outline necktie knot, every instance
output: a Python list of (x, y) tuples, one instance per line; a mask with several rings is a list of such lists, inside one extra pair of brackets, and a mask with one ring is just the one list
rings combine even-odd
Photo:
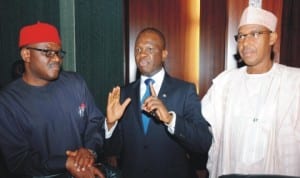
[(144, 82), (146, 86), (146, 89), (144, 94), (141, 100), (142, 104), (143, 103), (145, 99), (151, 95), (150, 86), (151, 83), (152, 85), (155, 81), (153, 79), (149, 78), (144, 81)]
[(149, 78), (144, 81), (144, 82), (146, 86), (146, 89), (141, 101), (144, 102), (145, 99), (151, 95), (150, 84), (153, 84), (155, 81), (153, 79)]
[(150, 87), (150, 84), (154, 84), (155, 82), (153, 79), (149, 78), (144, 81), (144, 82), (148, 88), (149, 85)]

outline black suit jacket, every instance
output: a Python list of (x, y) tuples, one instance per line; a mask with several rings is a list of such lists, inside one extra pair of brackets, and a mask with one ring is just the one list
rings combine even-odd
[(112, 137), (106, 143), (106, 150), (112, 154), (116, 154), (120, 155), (122, 173), (124, 178), (187, 178), (191, 177), (190, 172), (191, 168), (187, 156), (188, 152), (206, 153), (210, 147), (212, 137), (208, 129), (208, 124), (204, 119), (201, 113), (200, 101), (194, 85), (171, 77), (166, 73), (158, 96), (170, 112), (174, 111), (177, 117), (176, 121), (175, 132), (173, 135), (169, 133), (165, 124), (154, 118), (150, 119), (147, 135), (144, 134), (141, 120), (140, 91), (139, 92), (140, 79), (126, 86), (121, 88), (121, 103), (129, 96), (132, 100), (126, 109), (115, 130)]

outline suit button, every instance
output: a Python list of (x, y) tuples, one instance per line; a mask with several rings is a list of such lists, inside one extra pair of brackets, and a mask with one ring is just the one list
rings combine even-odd
[(148, 149), (148, 145), (144, 145), (144, 149)]

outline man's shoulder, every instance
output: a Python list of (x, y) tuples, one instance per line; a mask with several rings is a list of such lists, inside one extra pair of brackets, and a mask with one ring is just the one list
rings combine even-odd
[(236, 77), (242, 76), (240, 75), (245, 71), (245, 67), (240, 67), (242, 68), (236, 68), (228, 69), (223, 71), (214, 78), (213, 80), (214, 84), (216, 82), (227, 82), (228, 80), (232, 80)]
[(138, 79), (136, 80), (131, 82), (127, 84), (123, 85), (120, 86), (121, 90), (121, 93), (124, 93), (129, 94), (138, 90), (139, 88), (140, 79)]
[(80, 82), (84, 81), (83, 77), (78, 73), (77, 72), (69, 71), (61, 71), (59, 78), (59, 80), (62, 80), (66, 82), (71, 82), (80, 81)]
[(71, 78), (76, 78), (80, 77), (81, 79), (81, 75), (79, 73), (72, 71), (61, 71), (60, 76), (60, 77)]
[(167, 74), (166, 73), (164, 80), (165, 81), (171, 84), (177, 85), (181, 86), (180, 85), (186, 86), (184, 85), (194, 85), (193, 83), (185, 80), (180, 79), (176, 77), (171, 76)]
[(1, 95), (5, 93), (7, 93), (13, 90), (22, 90), (22, 87), (20, 87), (22, 82), (22, 79), (20, 78), (18, 79), (17, 79), (11, 82), (2, 88), (1, 87), (0, 94)]
[(78, 73), (70, 71), (62, 71), (60, 74), (59, 78), (55, 81), (54, 82), (52, 86), (56, 86), (57, 87), (51, 87), (55, 89), (63, 88), (70, 91), (80, 90), (86, 87), (86, 83), (83, 77)]
[(288, 66), (280, 64), (276, 64), (277, 77), (278, 76), (280, 76), (282, 80), (282, 82), (285, 82), (297, 84), (299, 85), (300, 83), (300, 68)]
[(11, 104), (11, 103), (15, 103), (19, 101), (16, 101), (21, 98), (23, 101), (24, 97), (24, 96), (28, 95), (24, 89), (24, 85), (22, 80), (21, 78), (15, 80), (3, 87), (0, 91), (0, 105), (7, 106)]
[(290, 75), (294, 75), (299, 76), (300, 74), (300, 68), (296, 67), (289, 66), (281, 64), (275, 64), (279, 70)]

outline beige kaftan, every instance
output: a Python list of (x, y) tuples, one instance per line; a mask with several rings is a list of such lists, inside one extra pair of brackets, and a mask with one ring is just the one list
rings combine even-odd
[(271, 70), (264, 74), (247, 74), (245, 67), (239, 69), (235, 69), (223, 72), (213, 80), (213, 84), (202, 100), (202, 111), (204, 116), (211, 125), (213, 136), (213, 143), (209, 153), (209, 159), (207, 165), (211, 178), (216, 178), (221, 175), (234, 173), (243, 174), (275, 174), (296, 176), (300, 176), (300, 69), (285, 66), (278, 64), (274, 64)]

